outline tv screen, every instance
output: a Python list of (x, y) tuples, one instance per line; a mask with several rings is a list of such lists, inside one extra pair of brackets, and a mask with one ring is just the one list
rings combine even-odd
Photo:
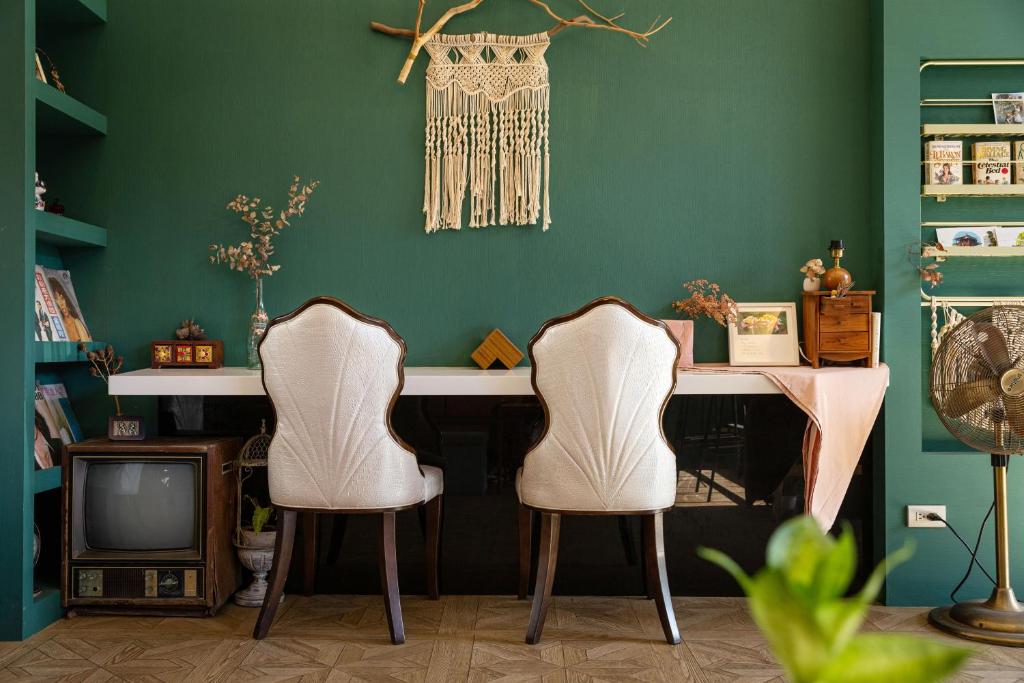
[(111, 551), (163, 551), (192, 549), (196, 546), (195, 531), (197, 469), (191, 462), (119, 462), (103, 463), (91, 462), (87, 468), (84, 485), (84, 508), (85, 544), (89, 549)]

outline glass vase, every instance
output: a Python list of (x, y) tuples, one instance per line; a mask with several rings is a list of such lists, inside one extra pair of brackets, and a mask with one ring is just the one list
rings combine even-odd
[(256, 306), (251, 316), (249, 327), (247, 350), (247, 367), (255, 370), (261, 369), (261, 363), (258, 351), (258, 347), (268, 325), (268, 316), (264, 307), (262, 278), (256, 278)]

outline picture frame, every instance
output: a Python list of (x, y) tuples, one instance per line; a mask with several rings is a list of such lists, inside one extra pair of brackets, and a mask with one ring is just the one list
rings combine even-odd
[(790, 302), (754, 303), (737, 303), (737, 313), (736, 322), (729, 325), (729, 365), (734, 366), (798, 366), (800, 362), (798, 337), (799, 331), (795, 302)]
[(145, 439), (145, 430), (142, 417), (137, 416), (119, 415), (113, 415), (108, 417), (108, 439), (112, 441), (140, 441)]

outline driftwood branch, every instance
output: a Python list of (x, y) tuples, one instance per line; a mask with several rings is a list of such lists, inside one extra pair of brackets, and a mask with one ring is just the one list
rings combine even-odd
[[(646, 46), (652, 36), (672, 21), (671, 17), (663, 20), (659, 17), (654, 20), (646, 31), (634, 31), (623, 26), (617, 21), (623, 17), (623, 13), (612, 16), (605, 15), (595, 10), (584, 0), (577, 0), (587, 13), (573, 18), (564, 18), (554, 12), (548, 4), (542, 0), (525, 0), (543, 11), (557, 23), (546, 32), (552, 36), (568, 27), (594, 28), (623, 34), (632, 37), (640, 46)], [(427, 0), (418, 0), (417, 13), (413, 29), (392, 27), (375, 21), (370, 22), (371, 30), (387, 35), (409, 39), (413, 42), (397, 80), (400, 84), (404, 84), (419, 53), (424, 45), (445, 26), (450, 19), (474, 9), (485, 0), (471, 0), (447, 9), (438, 20), (426, 30), (422, 30), (422, 17)]]

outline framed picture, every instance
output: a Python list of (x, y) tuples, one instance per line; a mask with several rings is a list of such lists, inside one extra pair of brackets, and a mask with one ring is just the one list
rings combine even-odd
[(729, 325), (729, 346), (730, 366), (799, 366), (798, 329), (795, 303), (737, 303), (737, 323)]

